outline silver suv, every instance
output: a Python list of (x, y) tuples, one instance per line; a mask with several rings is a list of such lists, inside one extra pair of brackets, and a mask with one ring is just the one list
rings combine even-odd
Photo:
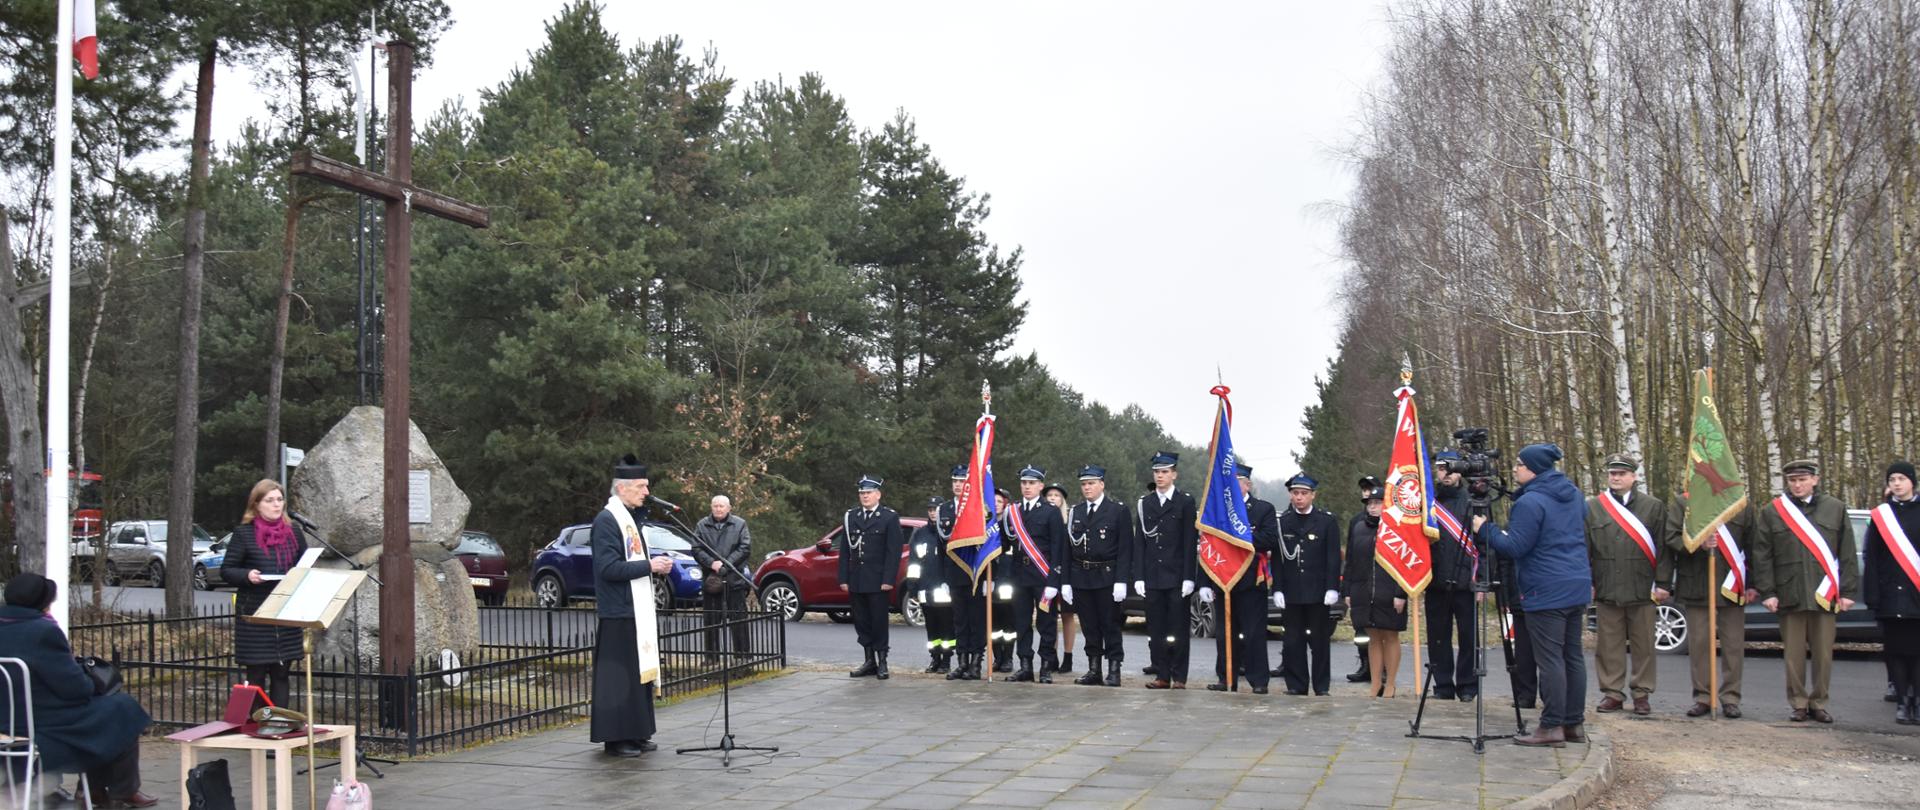
[[(168, 523), (164, 520), (130, 520), (111, 523), (105, 537), (109, 584), (125, 577), (145, 578), (154, 587), (163, 587), (166, 567)], [(191, 555), (197, 556), (212, 547), (213, 539), (199, 524), (192, 527)]]

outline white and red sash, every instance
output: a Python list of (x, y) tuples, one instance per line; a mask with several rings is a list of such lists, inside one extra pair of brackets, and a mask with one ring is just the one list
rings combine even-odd
[(1736, 604), (1744, 605), (1746, 586), (1745, 576), (1746, 562), (1746, 555), (1725, 525), (1716, 526), (1718, 537), (1716, 545), (1720, 555), (1728, 567), (1728, 573), (1721, 583), (1721, 594)]
[(1052, 573), (1049, 561), (1041, 551), (1026, 529), (1021, 514), (1023, 510), (1019, 505), (1009, 510), (1010, 521), (1023, 551), (1044, 576), (1051, 577)]
[(1611, 493), (1603, 493), (1597, 496), (1607, 512), (1644, 553), (1651, 566), (1657, 567), (1657, 556), (1651, 533), (1638, 517), (1618, 503)]
[(1480, 561), (1477, 546), (1470, 540), (1464, 527), (1452, 513), (1443, 506), (1434, 503), (1430, 512), (1442, 529), (1461, 546), (1471, 561), (1471, 577), (1477, 581)]
[(1890, 504), (1882, 504), (1871, 511), (1871, 520), (1894, 558), (1915, 586), (1920, 588), (1920, 554), (1895, 517)]
[(1775, 497), (1773, 504), (1776, 511), (1786, 525), (1821, 566), (1824, 576), (1815, 593), (1815, 600), (1823, 610), (1832, 611), (1840, 595), (1839, 564), (1828, 542), (1794, 502), (1786, 495)]

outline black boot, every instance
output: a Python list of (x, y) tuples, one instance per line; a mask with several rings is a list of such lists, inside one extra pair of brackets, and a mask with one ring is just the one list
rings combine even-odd
[(1074, 670), (1073, 655), (1069, 650), (1060, 659), (1055, 671), (1060, 672), (1071, 672)]
[(969, 658), (967, 680), (981, 680), (983, 676), (982, 671), (985, 656), (984, 651), (980, 653), (972, 653)]
[(1367, 682), (1371, 680), (1370, 666), (1365, 646), (1356, 646), (1359, 660), (1357, 670), (1346, 676), (1346, 680), (1351, 683)]
[(1021, 668), (1002, 680), (1009, 682), (1034, 682), (1035, 676), (1032, 667), (1032, 656), (1023, 656), (1021, 659)]
[(936, 648), (929, 648), (930, 663), (922, 672), (929, 674), (936, 674), (943, 671), (941, 662), (942, 654), (940, 650)]
[(1096, 656), (1088, 656), (1089, 667), (1086, 673), (1073, 681), (1076, 685), (1102, 685), (1100, 659)]
[(946, 674), (946, 680), (953, 681), (964, 680), (966, 675), (966, 668), (967, 654), (963, 652), (958, 654), (957, 660), (953, 661)]
[(995, 662), (992, 668), (992, 672), (1005, 673), (1013, 671), (1011, 649), (1010, 645), (995, 645), (994, 650)]
[(875, 676), (877, 680), (886, 680), (890, 678), (890, 674), (887, 661), (887, 653), (883, 651), (877, 654), (876, 659)]
[(1107, 673), (1105, 684), (1110, 687), (1118, 687), (1121, 683), (1121, 678), (1122, 660), (1118, 659), (1109, 658), (1107, 662)]
[(1041, 657), (1041, 666), (1036, 676), (1036, 682), (1050, 685), (1053, 681), (1052, 677), (1053, 673), (1059, 670), (1059, 664), (1052, 653), (1043, 653)]
[(864, 654), (864, 662), (862, 666), (849, 672), (849, 677), (857, 678), (875, 675), (878, 670), (875, 653), (871, 649), (867, 649)]

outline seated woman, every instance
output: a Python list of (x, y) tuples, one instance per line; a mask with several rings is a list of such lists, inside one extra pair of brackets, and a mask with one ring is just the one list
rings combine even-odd
[(1399, 634), (1407, 628), (1405, 592), (1388, 572), (1375, 561), (1375, 541), (1379, 529), (1385, 492), (1375, 487), (1364, 496), (1366, 515), (1352, 525), (1346, 557), (1344, 577), (1349, 615), (1357, 635), (1366, 635), (1371, 639), (1367, 647), (1370, 669), (1370, 696), (1393, 698), (1398, 693), (1395, 682), (1401, 654)]
[[(95, 807), (152, 807), (158, 799), (140, 791), (139, 738), (151, 719), (132, 696), (124, 693), (102, 696), (93, 695), (93, 682), (76, 663), (66, 635), (46, 611), (58, 596), (55, 583), (38, 574), (27, 572), (16, 576), (4, 586), (5, 607), (0, 607), (0, 656), (25, 660), (31, 674), (35, 742), (47, 773), (87, 773)], [(28, 731), (23, 710), (11, 733), (24, 737)], [(13, 700), (21, 702), (21, 691), (16, 684)]]

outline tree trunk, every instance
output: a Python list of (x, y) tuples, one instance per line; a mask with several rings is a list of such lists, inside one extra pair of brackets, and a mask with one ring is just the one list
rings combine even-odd
[(310, 194), (296, 198), (287, 209), (283, 235), (282, 276), (277, 300), (273, 339), (269, 362), (269, 375), (266, 405), (263, 470), (266, 477), (277, 478), (281, 468), (280, 447), (280, 428), (286, 344), (289, 322), (299, 220), (305, 206), (321, 196)]
[(198, 363), (210, 150), (210, 132), (218, 43), (214, 40), (202, 46), (195, 92), (195, 113), (185, 227), (181, 309), (179, 315), (176, 403), (169, 493), (168, 522), (169, 551), (166, 564), (165, 601), (168, 617), (183, 617), (191, 613), (191, 542), (194, 513), (199, 412)]
[(45, 525), (46, 495), (45, 446), (41, 434), (39, 386), (33, 365), (27, 361), (21, 312), (25, 303), (19, 291), (9, 231), (9, 215), (0, 207), (0, 402), (4, 407), (8, 430), (8, 462), (13, 484), (13, 526), (20, 570), (46, 573), (46, 534)]
[[(84, 438), (85, 412), (93, 360), (103, 322), (107, 299), (115, 273), (114, 262), (115, 257), (111, 238), (107, 238), (103, 226), (102, 241), (105, 248), (100, 281), (96, 287), (95, 304), (83, 347), (72, 404), (72, 467), (79, 472), (87, 468)], [(104, 602), (105, 576), (93, 576), (91, 584), (92, 605), (98, 610)], [(104, 542), (95, 542), (93, 571), (104, 571)], [(104, 540), (105, 526), (101, 525), (99, 537)]]

